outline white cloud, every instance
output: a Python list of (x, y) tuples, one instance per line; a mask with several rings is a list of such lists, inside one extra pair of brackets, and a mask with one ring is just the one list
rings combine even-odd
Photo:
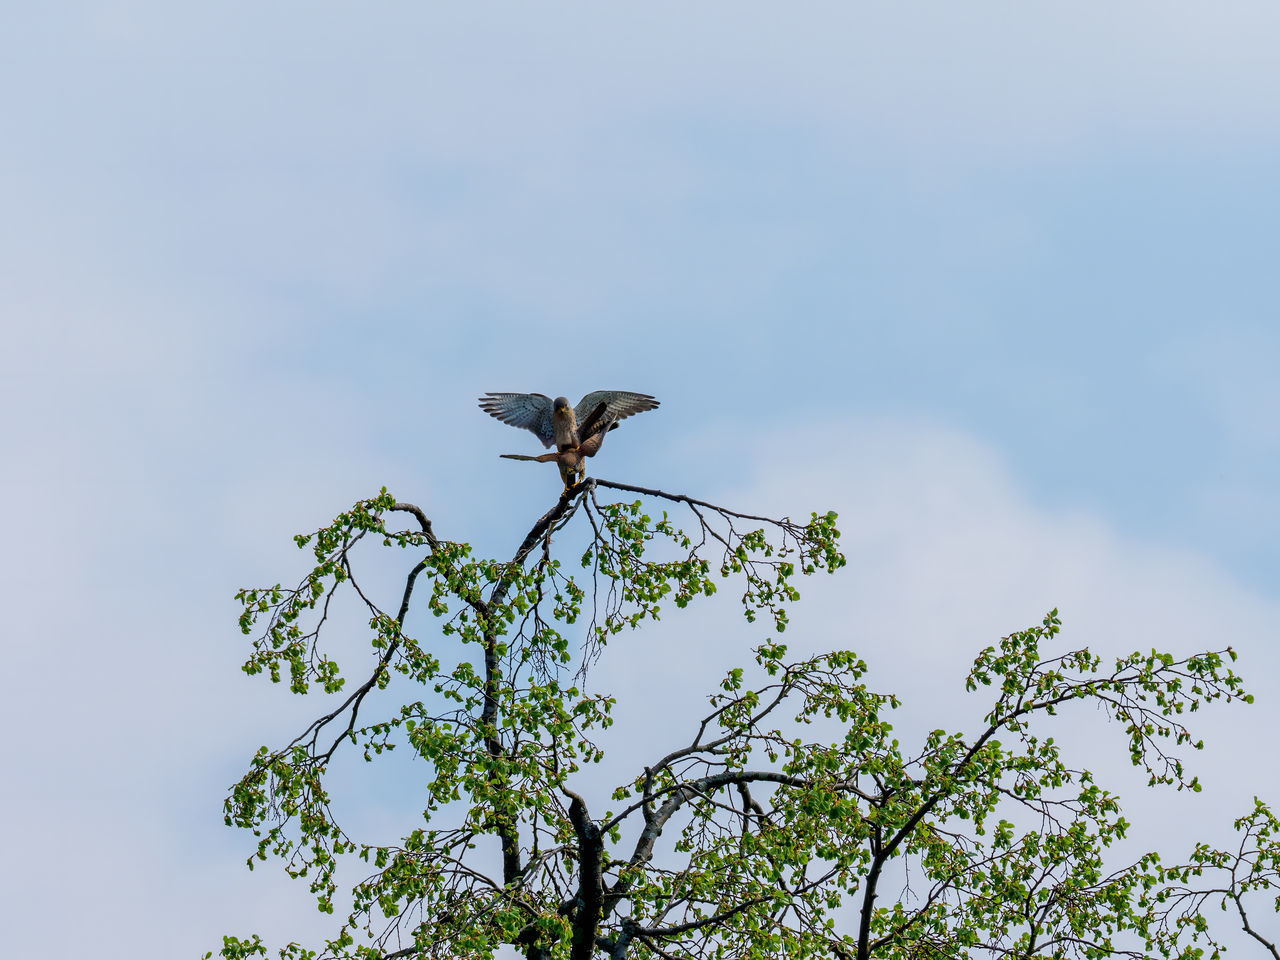
[[(840, 511), (847, 568), (799, 584), (803, 596), (785, 636), (795, 655), (837, 647), (854, 649), (869, 663), (869, 687), (902, 695), (905, 705), (893, 721), (906, 747), (934, 727), (974, 730), (985, 711), (983, 694), (965, 694), (963, 679), (976, 651), (1013, 631), (1036, 624), (1050, 608), (1058, 607), (1064, 623), (1058, 653), (1087, 646), (1105, 658), (1154, 647), (1180, 655), (1231, 646), (1241, 655), (1236, 667), (1258, 699), (1254, 706), (1214, 707), (1192, 716), (1190, 725), (1208, 744), (1204, 753), (1188, 754), (1189, 768), (1206, 782), (1204, 793), (1175, 800), (1147, 789), (1129, 765), (1123, 730), (1089, 711), (1065, 710), (1053, 733), (1075, 760), (1118, 788), (1135, 823), (1134, 845), (1184, 854), (1193, 820), (1204, 838), (1222, 837), (1255, 794), (1280, 800), (1280, 775), (1257, 752), (1258, 737), (1280, 724), (1280, 658), (1274, 645), (1278, 603), (1238, 584), (1212, 563), (1194, 553), (1124, 537), (1098, 516), (1035, 505), (1016, 481), (1017, 472), (990, 448), (966, 435), (915, 421), (867, 419), (757, 438), (764, 455), (742, 483), (715, 492), (709, 499), (754, 512)], [(622, 762), (610, 767), (615, 776), (688, 740), (705, 697), (728, 665), (743, 663), (762, 630), (745, 628), (726, 600), (717, 613), (673, 614), (659, 627), (616, 639), (598, 676), (603, 688), (618, 689)], [(798, 450), (808, 452), (788, 460), (774, 455)]]

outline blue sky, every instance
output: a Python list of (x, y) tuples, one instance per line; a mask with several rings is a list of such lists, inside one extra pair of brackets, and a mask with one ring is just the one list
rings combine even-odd
[[(474, 408), (487, 389), (577, 394), (605, 386), (654, 392), (663, 408), (627, 423), (594, 466), (598, 474), (794, 513), (839, 508), (851, 566), (812, 594), (804, 625), (814, 646), (854, 645), (892, 685), (950, 691), (975, 649), (1059, 605), (1072, 641), (1111, 648), (1237, 645), (1261, 699), (1253, 713), (1223, 720), (1213, 761), (1234, 772), (1232, 797), (1204, 801), (1225, 820), (1252, 791), (1280, 797), (1273, 774), (1245, 775), (1250, 743), (1276, 729), (1274, 640), (1280, 527), (1280, 95), (1280, 12), (1270, 3), (974, 4), (546, 4), (528, 8), (229, 3), (201, 9), (131, 2), (45, 5), (9, 15), (0, 48), (0, 213), (4, 494), (12, 514), (3, 565), (10, 689), (1, 806), (27, 832), (13, 845), (4, 894), (31, 921), (18, 946), (47, 953), (70, 861), (107, 885), (86, 918), (122, 938), (149, 915), (153, 940), (134, 956), (198, 955), (226, 931), (315, 929), (303, 890), (240, 870), (245, 841), (220, 826), (220, 798), (250, 750), (288, 733), (307, 709), (237, 674), (244, 650), (229, 597), (240, 585), (298, 574), (289, 538), (384, 484), (430, 511), (440, 532), (501, 553), (556, 494), (554, 473), (496, 460), (529, 444)], [(725, 626), (681, 679), (692, 701), (749, 636)], [(620, 653), (601, 681), (663, 661)], [(642, 642), (687, 643), (676, 625)]]

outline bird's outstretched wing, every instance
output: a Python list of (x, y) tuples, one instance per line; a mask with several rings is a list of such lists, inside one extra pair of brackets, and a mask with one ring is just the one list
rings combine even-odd
[(553, 412), (553, 401), (547, 396), (537, 393), (489, 392), (478, 400), (480, 408), (502, 422), (516, 427), (528, 429), (548, 448), (554, 442)]
[(577, 428), (580, 441), (584, 442), (606, 424), (607, 403), (602, 401), (591, 410), (585, 418), (578, 420)]
[(580, 424), (593, 413), (601, 403), (605, 404), (605, 409), (600, 416), (601, 420), (615, 422), (637, 413), (654, 409), (659, 406), (659, 401), (650, 395), (626, 391), (598, 390), (587, 394), (574, 408), (575, 417)]

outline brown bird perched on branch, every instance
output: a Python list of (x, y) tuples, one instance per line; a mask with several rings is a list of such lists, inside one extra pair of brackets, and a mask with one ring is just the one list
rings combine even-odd
[(625, 391), (598, 390), (585, 395), (574, 408), (565, 397), (550, 398), (538, 393), (489, 393), (479, 399), (480, 408), (506, 424), (531, 430), (546, 447), (555, 446), (556, 452), (535, 457), (520, 455), (501, 455), (505, 458), (557, 463), (566, 489), (585, 477), (585, 459), (597, 453), (607, 433), (626, 417), (658, 407), (660, 402), (649, 395)]

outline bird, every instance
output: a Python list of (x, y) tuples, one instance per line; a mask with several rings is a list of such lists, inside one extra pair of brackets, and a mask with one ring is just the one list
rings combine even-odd
[(606, 406), (602, 402), (579, 430), (580, 443), (575, 447), (571, 447), (537, 456), (517, 454), (502, 454), (502, 458), (525, 461), (544, 462), (556, 462), (563, 482), (567, 491), (585, 478), (585, 459), (595, 455), (599, 450), (607, 433), (618, 426), (616, 421), (611, 422), (600, 419)]
[(573, 486), (572, 478), (585, 478), (585, 458), (597, 454), (607, 432), (618, 426), (618, 421), (634, 414), (657, 408), (660, 402), (650, 395), (627, 391), (599, 390), (587, 394), (573, 407), (563, 395), (554, 399), (538, 393), (489, 392), (479, 400), (480, 408), (502, 422), (516, 427), (528, 429), (547, 447), (556, 447), (555, 452), (537, 457), (518, 455), (501, 455), (506, 458), (544, 462), (557, 461), (566, 489)]

